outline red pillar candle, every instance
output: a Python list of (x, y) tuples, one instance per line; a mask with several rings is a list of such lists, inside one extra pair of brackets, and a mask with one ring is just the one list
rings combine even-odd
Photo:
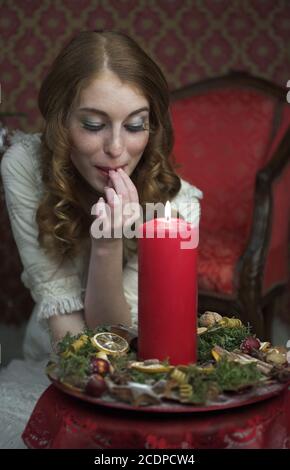
[[(172, 365), (195, 363), (197, 356), (197, 264), (198, 226), (194, 226), (182, 219), (171, 218), (167, 213), (171, 211), (169, 201), (165, 209), (165, 218), (158, 218), (147, 221), (139, 227), (138, 240), (138, 351), (139, 360), (153, 359), (168, 360)], [(159, 234), (163, 231), (164, 237), (160, 239)]]

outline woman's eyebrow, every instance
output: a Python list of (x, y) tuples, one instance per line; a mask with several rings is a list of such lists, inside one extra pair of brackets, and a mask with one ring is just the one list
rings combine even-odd
[[(88, 107), (83, 107), (85, 108), (80, 108), (77, 110), (82, 111), (91, 112), (96, 114), (100, 114), (106, 116), (110, 116), (104, 111), (99, 109)], [(147, 107), (142, 107), (130, 113), (127, 117), (129, 117), (138, 113), (142, 111), (149, 111), (149, 108)]]

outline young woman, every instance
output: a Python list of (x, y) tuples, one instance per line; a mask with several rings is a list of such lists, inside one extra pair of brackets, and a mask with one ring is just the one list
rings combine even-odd
[[(58, 55), (41, 87), (39, 95), (39, 108), (44, 119), (44, 132), (29, 135), (15, 134), (11, 145), (2, 158), (1, 171), (10, 221), (23, 266), (22, 281), (30, 291), (35, 303), (24, 341), (25, 361), (13, 361), (0, 376), (0, 387), (2, 394), (0, 413), (6, 428), (5, 436), (0, 436), (0, 447), (20, 446), (20, 435), (39, 395), (48, 384), (43, 367), (54, 344), (68, 332), (75, 334), (81, 332), (85, 326), (93, 328), (100, 324), (114, 324), (137, 325), (138, 286), (138, 240), (121, 237), (100, 238), (95, 236), (94, 224), (99, 218), (109, 234), (115, 226), (122, 228), (129, 222), (122, 208), (126, 204), (138, 204), (145, 210), (146, 203), (164, 203), (169, 200), (183, 208), (179, 215), (190, 222), (192, 217), (192, 203), (202, 196), (199, 190), (178, 176), (170, 160), (173, 144), (173, 133), (169, 109), (169, 90), (165, 77), (158, 66), (133, 39), (124, 34), (112, 31), (85, 31), (77, 35)], [(27, 373), (35, 386), (34, 390), (27, 382)]]

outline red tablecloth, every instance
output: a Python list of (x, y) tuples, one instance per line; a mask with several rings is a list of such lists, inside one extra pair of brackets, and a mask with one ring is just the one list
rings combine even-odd
[(191, 448), (199, 449), (222, 448), (240, 448), (245, 449), (254, 448), (265, 449), (290, 448), (290, 389), (273, 398), (237, 409), (223, 411), (164, 416), (148, 413), (108, 409), (81, 401), (63, 393), (51, 385), (43, 394), (38, 401), (22, 436), (24, 441), (29, 448), (70, 449), (74, 448), (99, 449), (128, 449), (132, 448), (139, 449), (146, 448), (150, 449)]

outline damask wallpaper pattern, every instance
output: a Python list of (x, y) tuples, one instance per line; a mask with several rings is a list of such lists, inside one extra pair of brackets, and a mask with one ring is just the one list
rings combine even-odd
[(35, 0), (0, 0), (0, 75), (2, 94), (0, 112), (25, 112), (27, 117), (6, 119), (7, 125), (12, 128), (20, 128), (25, 131), (39, 131), (42, 122), (37, 106), (37, 96), (39, 87), (53, 59), (64, 44), (80, 30), (101, 28), (116, 29), (126, 32), (134, 37), (159, 64), (165, 73), (171, 90), (202, 79), (227, 73), (230, 69), (247, 71), (274, 81), (284, 86), (290, 77), (290, 0), (284, 0), (64, 0), (60, 1), (46, 0), (41, 1)]

